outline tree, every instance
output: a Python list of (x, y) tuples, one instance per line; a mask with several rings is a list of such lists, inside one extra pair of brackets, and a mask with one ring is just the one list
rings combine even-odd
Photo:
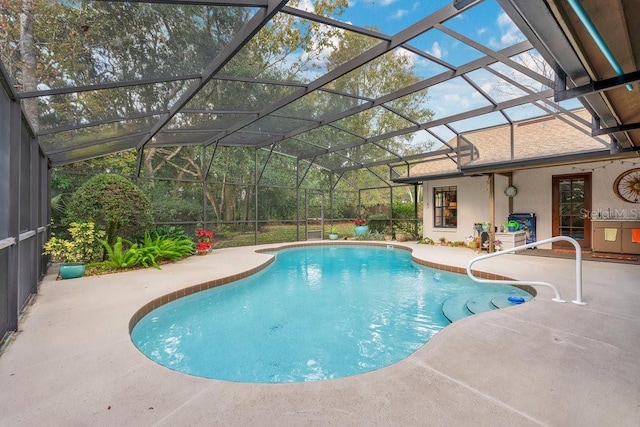
[[(555, 73), (553, 69), (536, 50), (531, 49), (510, 59), (524, 66), (541, 77), (553, 82), (555, 78)], [(548, 86), (541, 82), (524, 75), (512, 68), (504, 66), (500, 69), (510, 79), (521, 84), (525, 89), (534, 93), (538, 93), (549, 88)], [(490, 89), (490, 95), (501, 98), (510, 99), (522, 94), (521, 90), (505, 80), (496, 77), (491, 83)], [(494, 91), (493, 95), (491, 91)]]
[[(409, 124), (406, 119), (384, 108), (380, 107), (370, 109), (337, 122), (333, 125), (348, 130), (347, 140), (335, 145), (350, 145), (359, 140), (351, 134), (362, 135), (362, 144), (343, 150), (347, 158), (336, 158), (345, 166), (350, 166), (349, 158), (358, 163), (374, 162), (382, 155), (389, 157), (416, 154), (429, 151), (433, 143), (417, 143), (413, 140), (412, 133), (384, 140), (377, 144), (364, 144), (364, 138), (382, 135), (402, 128), (406, 128)], [(339, 91), (371, 99), (375, 99), (401, 88), (417, 82), (421, 79), (415, 74), (411, 58), (400, 50), (396, 49), (381, 56), (356, 69), (331, 83), (330, 87)], [(333, 67), (342, 64), (358, 54), (375, 46), (379, 41), (345, 31), (339, 39), (337, 48), (328, 58)], [(427, 90), (397, 99), (388, 104), (391, 109), (411, 118), (418, 123), (423, 123), (432, 119), (434, 112), (427, 107)], [(379, 177), (386, 177), (388, 172), (378, 170), (377, 176), (366, 171), (359, 171), (348, 174), (348, 179), (357, 188), (377, 187), (382, 184)], [(370, 204), (377, 204), (383, 201), (374, 197), (366, 202)]]
[[(248, 220), (251, 215), (250, 206), (253, 196), (255, 154), (253, 150), (225, 147), (223, 141), (216, 151), (209, 170), (209, 158), (203, 156), (203, 148), (196, 146), (155, 147), (145, 149), (144, 164), (145, 176), (154, 177), (161, 173), (204, 182), (205, 175), (210, 176), (203, 192), (215, 220), (222, 221)], [(316, 66), (322, 51), (331, 45), (335, 31), (323, 33), (319, 30), (320, 24), (313, 22), (303, 22), (289, 14), (278, 14), (244, 49), (225, 66), (222, 74), (257, 77), (296, 80)], [(214, 113), (218, 109), (233, 110), (256, 110), (277, 100), (290, 91), (288, 87), (244, 82), (234, 82), (214, 79), (191, 100), (189, 107), (201, 113), (179, 115), (171, 123), (172, 128), (183, 130), (204, 130), (214, 128), (217, 120), (229, 120), (226, 116)], [(322, 1), (314, 3), (315, 12), (326, 15), (339, 14), (346, 5), (346, 0)], [(272, 189), (262, 194), (279, 193), (284, 190)], [(266, 174), (277, 174), (274, 168), (268, 168)], [(173, 137), (177, 144), (181, 136), (177, 132)], [(213, 150), (210, 146), (207, 150), (209, 157)], [(269, 162), (276, 162), (273, 156)], [(298, 55), (303, 50), (306, 55)]]
[[(399, 50), (394, 50), (375, 59), (332, 82), (329, 86), (339, 91), (366, 98), (375, 99), (417, 82), (421, 79), (415, 74), (411, 58)], [(352, 132), (365, 137), (380, 135), (406, 127), (409, 123), (402, 117), (383, 108), (373, 108), (340, 121), (338, 125)], [(337, 48), (329, 57), (330, 65), (334, 67), (375, 46), (380, 41), (344, 31), (340, 37)], [(427, 90), (416, 94), (396, 99), (389, 104), (392, 109), (412, 118), (416, 122), (423, 123), (432, 119), (434, 113), (427, 106)], [(401, 137), (388, 141), (386, 148), (391, 152), (399, 154), (411, 154), (428, 150), (428, 146), (413, 146), (410, 133)], [(356, 146), (352, 154), (356, 158), (365, 156), (364, 151), (373, 147)]]
[(141, 190), (126, 178), (113, 174), (100, 174), (92, 177), (74, 192), (66, 207), (67, 222), (92, 222), (106, 231), (106, 239), (110, 246), (114, 244), (118, 236), (131, 238), (149, 228), (153, 222), (149, 200)]
[[(244, 7), (128, 2), (17, 0), (0, 12), (0, 42), (6, 42), (2, 60), (21, 84), (34, 74), (39, 88), (61, 88), (154, 78), (182, 76), (201, 72), (236, 35), (252, 15), (253, 9)], [(212, 147), (200, 146), (212, 135), (211, 131), (245, 119), (219, 110), (244, 112), (258, 110), (296, 89), (288, 86), (213, 78), (189, 103), (190, 112), (175, 115), (144, 153), (144, 176), (151, 179), (147, 189), (154, 192), (153, 178), (168, 178), (158, 193), (179, 197), (185, 182), (207, 183), (203, 193), (189, 192), (191, 210), (205, 198), (215, 219), (225, 221), (248, 219), (252, 211), (255, 165), (255, 150), (223, 146), (237, 143), (222, 140), (211, 163)], [(38, 98), (37, 128), (43, 129), (79, 126), (69, 131), (40, 135), (40, 143), (64, 148), (68, 144), (92, 143), (113, 138), (132, 138), (153, 127), (191, 82), (187, 79), (71, 93)], [(374, 45), (377, 40), (280, 12), (221, 70), (224, 75), (308, 81), (318, 72), (341, 64)], [(390, 92), (394, 86), (419, 80), (412, 73), (408, 58), (392, 52), (335, 82), (336, 89), (371, 97)], [(327, 97), (318, 92), (290, 105), (291, 111), (320, 117), (358, 104), (351, 97)], [(399, 117), (376, 108), (343, 121), (342, 125), (358, 134), (374, 124), (381, 133), (404, 125)], [(313, 2), (313, 13), (325, 16), (338, 16), (347, 5), (347, 0), (321, 0)], [(409, 97), (388, 104), (402, 113), (412, 110), (420, 120), (428, 120), (429, 111), (420, 109), (419, 97)], [(413, 149), (410, 138), (399, 137), (385, 144), (387, 152), (406, 153)], [(263, 180), (285, 181), (281, 175), (295, 172), (290, 163), (282, 162), (284, 173), (268, 166)], [(377, 147), (351, 149), (354, 159), (374, 159)], [(323, 187), (322, 174), (311, 173), (305, 179), (305, 186)], [(290, 6), (308, 6), (306, 1), (293, 1)], [(108, 165), (95, 161), (95, 171)], [(280, 165), (274, 154), (268, 162)], [(37, 67), (31, 67), (30, 57), (36, 58)], [(21, 12), (32, 20), (20, 21)], [(130, 151), (126, 159), (128, 165), (132, 164)], [(340, 166), (341, 157), (337, 156), (334, 164)], [(278, 189), (269, 192), (278, 198)]]

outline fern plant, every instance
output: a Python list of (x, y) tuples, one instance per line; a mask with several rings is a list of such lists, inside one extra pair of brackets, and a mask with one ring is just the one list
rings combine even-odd
[(107, 260), (105, 261), (106, 265), (118, 269), (124, 269), (138, 267), (138, 266), (160, 268), (158, 262), (164, 260), (176, 260), (194, 254), (194, 245), (192, 240), (188, 238), (176, 239), (171, 238), (165, 235), (160, 235), (156, 234), (152, 238), (150, 233), (146, 232), (143, 240), (140, 244), (118, 237), (112, 247), (106, 240), (100, 240), (100, 243), (104, 246)]
[(115, 268), (131, 268), (140, 265), (140, 254), (137, 248), (137, 244), (134, 244), (127, 240), (126, 240), (121, 237), (117, 237), (116, 241), (112, 247), (106, 240), (99, 240), (105, 249), (107, 257), (106, 264)]
[(155, 247), (158, 249), (157, 253), (158, 259), (166, 259), (175, 260), (194, 254), (194, 243), (189, 237), (175, 238), (155, 233), (153, 239), (150, 232), (146, 232), (142, 244), (143, 247)]

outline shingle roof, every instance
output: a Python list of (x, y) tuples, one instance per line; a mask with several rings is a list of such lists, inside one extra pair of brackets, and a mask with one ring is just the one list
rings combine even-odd
[[(493, 164), (499, 162), (504, 164), (525, 159), (546, 159), (552, 160), (559, 155), (600, 151), (608, 149), (608, 142), (604, 139), (591, 137), (589, 127), (567, 114), (562, 114), (517, 123), (513, 125), (513, 148), (511, 142), (511, 126), (507, 125), (461, 134), (460, 139), (461, 160), (459, 161), (462, 171), (467, 167)], [(427, 160), (412, 167), (407, 177), (438, 176), (461, 172), (457, 164), (450, 159), (437, 158), (439, 160)], [(590, 114), (585, 108), (571, 113), (589, 123), (591, 118)], [(448, 146), (457, 147), (459, 138), (455, 137), (448, 141)], [(444, 154), (451, 150), (444, 144), (435, 151), (440, 151)], [(470, 153), (473, 146), (473, 159)]]

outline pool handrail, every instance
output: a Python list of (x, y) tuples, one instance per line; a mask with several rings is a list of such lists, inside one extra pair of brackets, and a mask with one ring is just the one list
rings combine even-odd
[(555, 296), (551, 301), (560, 302), (565, 302), (557, 288), (552, 284), (547, 282), (533, 281), (526, 281), (518, 280), (514, 281), (504, 280), (482, 279), (475, 277), (470, 269), (475, 262), (482, 260), (510, 253), (514, 253), (522, 250), (536, 247), (548, 243), (559, 241), (566, 241), (571, 243), (575, 247), (576, 261), (576, 300), (571, 301), (578, 305), (588, 305), (582, 299), (582, 250), (578, 242), (573, 238), (566, 236), (557, 236), (550, 238), (523, 245), (476, 257), (469, 261), (467, 265), (467, 275), (473, 280), (479, 283), (493, 283), (516, 284), (524, 284), (534, 286), (545, 286), (550, 288), (555, 292)]

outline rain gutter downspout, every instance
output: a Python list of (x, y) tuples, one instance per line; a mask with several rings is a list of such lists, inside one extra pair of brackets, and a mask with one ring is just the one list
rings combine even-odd
[[(595, 42), (614, 70), (619, 76), (625, 75), (621, 67), (606, 44), (604, 40), (595, 26), (578, 0), (568, 0), (568, 2)], [(633, 85), (627, 84), (626, 86), (629, 91), (633, 91)]]

